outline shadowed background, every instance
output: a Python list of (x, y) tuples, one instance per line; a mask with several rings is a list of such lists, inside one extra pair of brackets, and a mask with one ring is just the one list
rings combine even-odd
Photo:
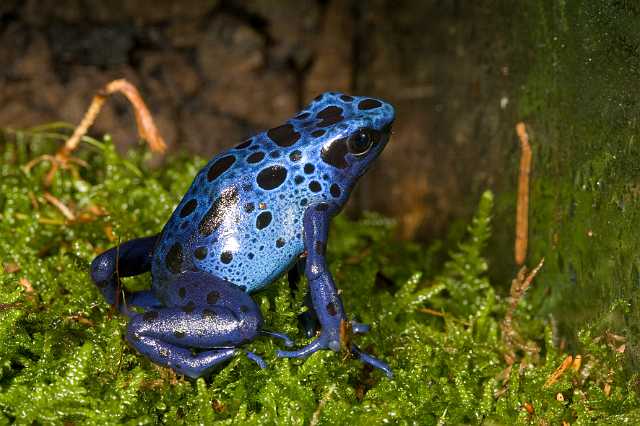
[[(509, 68), (504, 58), (506, 42), (495, 26), (495, 11), (487, 5), (450, 1), (405, 2), (309, 1), (156, 1), (79, 1), (11, 1), (0, 4), (0, 64), (0, 126), (23, 127), (58, 120), (78, 123), (96, 90), (112, 79), (124, 77), (139, 87), (172, 151), (183, 150), (209, 157), (259, 131), (279, 124), (320, 93), (331, 90), (382, 97), (398, 107), (394, 138), (377, 166), (366, 175), (350, 203), (351, 210), (375, 210), (399, 219), (401, 236), (408, 238), (441, 235), (452, 217), (469, 216), (480, 192), (490, 184), (495, 173), (505, 168), (498, 148), (512, 136), (510, 117), (506, 132), (500, 130), (508, 105)], [(108, 103), (93, 129), (94, 134), (110, 133), (122, 151), (138, 141), (131, 110), (120, 97)]]

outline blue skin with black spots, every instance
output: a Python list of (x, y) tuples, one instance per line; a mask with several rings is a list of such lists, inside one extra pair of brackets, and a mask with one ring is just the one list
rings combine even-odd
[[(156, 363), (191, 377), (199, 377), (212, 371), (216, 365), (233, 357), (240, 346), (261, 334), (282, 339), (288, 347), (292, 341), (283, 334), (264, 331), (260, 310), (248, 294), (263, 288), (297, 264), (302, 265), (309, 282), (311, 311), (305, 320), (311, 334), (319, 321), (320, 333), (309, 345), (297, 351), (279, 351), (277, 356), (303, 358), (320, 349), (340, 350), (342, 342), (358, 359), (392, 375), (386, 364), (361, 351), (350, 341), (349, 332), (360, 333), (368, 331), (367, 325), (348, 321), (324, 256), (330, 220), (344, 206), (355, 184), (381, 152), (389, 138), (394, 115), (393, 107), (382, 100), (330, 92), (318, 97), (297, 115), (282, 125), (260, 133), (211, 159), (199, 173), (160, 234), (126, 242), (99, 255), (92, 263), (91, 277), (109, 303), (118, 305), (119, 310), (130, 318), (126, 339), (139, 351)], [(148, 272), (152, 274), (152, 290), (118, 295), (118, 278)], [(255, 354), (244, 352), (263, 368), (265, 362)], [(143, 313), (130, 311), (127, 306), (143, 308)]]

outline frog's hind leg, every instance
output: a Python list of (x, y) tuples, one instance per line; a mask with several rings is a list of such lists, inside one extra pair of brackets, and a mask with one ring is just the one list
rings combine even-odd
[[(150, 358), (153, 362), (173, 369), (180, 374), (195, 378), (211, 372), (217, 365), (229, 359), (238, 351), (237, 347), (254, 339), (259, 333), (263, 321), (259, 308), (247, 293), (238, 287), (222, 279), (203, 272), (188, 272), (180, 275), (170, 287), (179, 289), (189, 288), (179, 305), (148, 310), (141, 314), (133, 314), (127, 330), (127, 340), (140, 352)], [(256, 355), (246, 351), (247, 356), (263, 367), (265, 362)]]
[[(112, 248), (102, 253), (93, 260), (91, 266), (91, 277), (94, 282), (109, 304), (115, 304), (117, 299), (119, 277), (129, 277), (150, 271), (153, 251), (159, 234), (149, 237), (134, 239)], [(144, 291), (130, 294), (126, 299), (129, 304), (146, 308), (160, 304), (150, 291)], [(129, 314), (122, 300), (119, 300), (118, 308), (122, 313)]]

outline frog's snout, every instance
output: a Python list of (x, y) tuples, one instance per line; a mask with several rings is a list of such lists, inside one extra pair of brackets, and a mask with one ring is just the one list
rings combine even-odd
[(392, 130), (393, 122), (394, 124), (396, 114), (393, 105), (383, 100), (379, 99), (379, 102), (383, 104), (381, 113), (382, 115), (382, 122), (384, 123), (381, 128), (381, 131), (389, 136), (393, 134)]

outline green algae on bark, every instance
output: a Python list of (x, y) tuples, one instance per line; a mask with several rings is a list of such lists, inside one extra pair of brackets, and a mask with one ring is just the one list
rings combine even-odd
[[(640, 407), (633, 379), (627, 383), (623, 368), (620, 337), (600, 333), (597, 324), (581, 332), (583, 364), (579, 370), (565, 372), (556, 383), (545, 388), (544, 383), (567, 355), (554, 346), (552, 325), (537, 318), (526, 298), (514, 316), (518, 333), (540, 351), (517, 353), (518, 361), (510, 367), (499, 328), (508, 302), (495, 293), (482, 252), (491, 233), (490, 224), (493, 196), (485, 192), (464, 239), (447, 255), (439, 242), (429, 248), (393, 239), (393, 221), (369, 213), (356, 223), (339, 216), (334, 222), (328, 250), (331, 269), (342, 292), (347, 311), (373, 326), (370, 333), (357, 339), (363, 347), (390, 363), (396, 375), (393, 381), (339, 354), (321, 351), (305, 361), (275, 358), (276, 343), (259, 338), (247, 347), (264, 356), (270, 366), (262, 371), (243, 357), (237, 357), (211, 377), (190, 381), (155, 366), (127, 346), (123, 338), (126, 320), (113, 315), (88, 278), (88, 266), (95, 253), (120, 241), (158, 231), (185, 190), (203, 159), (173, 158), (162, 170), (148, 170), (141, 154), (119, 157), (110, 141), (87, 140), (79, 154), (88, 164), (76, 177), (62, 170), (51, 188), (43, 188), (44, 163), (27, 173), (22, 165), (53, 146), (40, 133), (3, 133), (0, 181), (0, 424), (158, 424), (307, 424), (313, 419), (320, 424), (420, 423), (424, 424), (564, 422), (640, 422)], [(296, 319), (302, 308), (302, 290), (292, 295), (283, 277), (255, 297), (270, 328), (283, 330), (303, 342)], [(69, 220), (43, 195), (47, 192), (69, 208), (76, 220)], [(140, 288), (150, 285), (147, 275), (126, 280), (125, 285)]]
[[(596, 0), (535, 0), (522, 3), (522, 8), (508, 17), (512, 27), (513, 60), (510, 67), (517, 89), (513, 95), (518, 112), (517, 120), (524, 120), (530, 126), (534, 156), (530, 202), (530, 259), (545, 257), (545, 267), (528, 298), (543, 315), (551, 315), (561, 335), (575, 351), (580, 348), (579, 330), (599, 323), (600, 331), (609, 329), (628, 338), (625, 353), (632, 371), (638, 371), (640, 356), (640, 265), (638, 255), (640, 251), (640, 200), (638, 189), (640, 148), (638, 141), (640, 134), (640, 9), (639, 2)], [(511, 226), (514, 208), (512, 194), (504, 190), (496, 210), (496, 219)], [(505, 232), (495, 236), (504, 247), (511, 247), (513, 237)], [(497, 248), (490, 256), (492, 262), (500, 261), (507, 250)], [(510, 269), (504, 269), (502, 275), (493, 270), (491, 276), (504, 280)]]

